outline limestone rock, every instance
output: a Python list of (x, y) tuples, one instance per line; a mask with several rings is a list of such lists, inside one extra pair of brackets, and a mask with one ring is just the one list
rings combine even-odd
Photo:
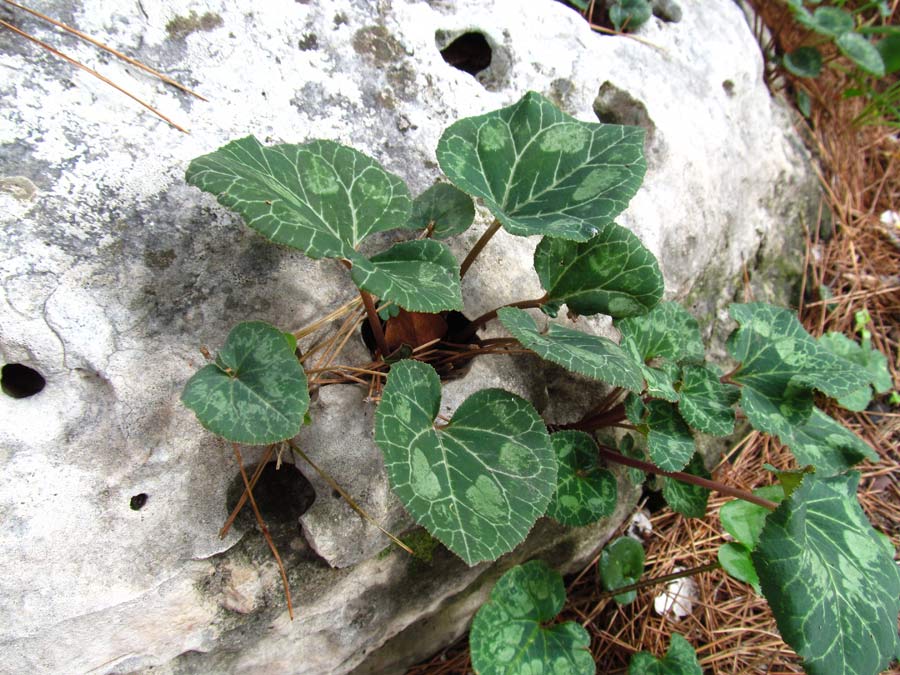
[[(355, 146), (407, 180), (415, 195), (440, 178), (433, 151), (444, 128), (454, 120), (509, 104), (529, 89), (544, 93), (578, 118), (616, 117), (645, 125), (650, 133), (646, 182), (622, 218), (659, 257), (671, 297), (687, 298), (706, 323), (733, 293), (742, 266), (784, 250), (815, 186), (784, 114), (761, 83), (762, 58), (740, 11), (731, 0), (679, 0), (680, 23), (653, 18), (638, 31), (645, 43), (593, 34), (577, 14), (556, 1), (278, 0), (243, 8), (224, 0), (194, 0), (185, 11), (164, 0), (135, 3), (35, 0), (32, 6), (160, 69), (209, 97), (201, 102), (13, 10), (13, 22), (102, 72), (192, 131), (182, 135), (118, 92), (7, 31), (0, 32), (0, 220), (5, 254), (0, 261), (0, 363), (26, 365), (46, 381), (40, 392), (28, 397), (0, 396), (0, 548), (0, 615), (16, 618), (0, 627), (0, 673), (344, 673), (361, 666), (370, 652), (381, 666), (403, 665), (459, 635), (494, 579), (513, 562), (539, 554), (566, 570), (583, 563), (622, 519), (636, 496), (626, 489), (614, 519), (571, 533), (541, 521), (528, 543), (499, 562), (470, 569), (439, 547), (431, 564), (385, 553), (385, 539), (337, 501), (308, 467), (281, 466), (300, 495), (315, 490), (313, 505), (302, 514), (274, 498), (267, 519), (287, 565), (298, 618), (287, 620), (281, 582), (265, 544), (246, 513), (222, 541), (217, 534), (241, 490), (232, 450), (206, 433), (178, 400), (185, 381), (202, 363), (201, 344), (215, 352), (236, 322), (260, 318), (286, 329), (304, 326), (355, 296), (341, 266), (272, 245), (182, 179), (189, 160), (249, 133), (268, 144), (326, 138)], [(356, 389), (322, 390), (316, 414), (340, 428), (306, 429), (298, 440), (384, 522), (404, 527), (396, 502), (386, 488), (364, 424), (373, 410)], [(464, 281), (470, 317), (509, 301), (542, 294), (530, 263), (535, 242), (499, 234)], [(505, 386), (561, 418), (580, 398), (569, 392), (554, 406), (551, 395), (563, 387), (557, 370), (506, 357), (489, 357), (445, 389), (445, 412), (484, 384)], [(481, 53), (464, 53), (456, 65), (483, 64), (473, 75), (446, 63), (439, 50), (470, 32)], [(458, 257), (466, 252), (489, 221), (484, 211), (475, 227), (451, 244)], [(341, 463), (337, 438), (346, 430), (362, 454)], [(355, 397), (359, 409), (344, 420), (334, 411)], [(252, 470), (263, 451), (244, 448), (243, 463)], [(363, 344), (353, 337), (346, 352), (366, 358)], [(603, 321), (581, 321), (592, 330), (605, 330)]]

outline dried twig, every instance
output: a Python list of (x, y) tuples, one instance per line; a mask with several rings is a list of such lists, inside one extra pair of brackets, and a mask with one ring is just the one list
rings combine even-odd
[(73, 27), (58, 21), (40, 12), (17, 3), (12, 0), (2, 0), (8, 4), (32, 15), (68, 32), (130, 64), (187, 93), (203, 101), (208, 100), (179, 82), (137, 60), (130, 57), (97, 40)]

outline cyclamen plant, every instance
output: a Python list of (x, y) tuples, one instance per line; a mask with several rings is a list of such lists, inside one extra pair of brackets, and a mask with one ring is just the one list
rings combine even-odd
[[(812, 339), (790, 311), (759, 303), (731, 305), (730, 313), (738, 326), (726, 344), (737, 365), (726, 376), (706, 359), (697, 321), (678, 304), (662, 301), (664, 286), (657, 260), (634, 234), (614, 222), (640, 187), (646, 169), (641, 128), (580, 122), (532, 91), (514, 105), (453, 123), (439, 141), (436, 158), (452, 185), (438, 184), (413, 201), (403, 181), (360, 152), (326, 140), (266, 147), (250, 136), (191, 161), (186, 179), (242, 215), (247, 224), (271, 240), (300, 250), (310, 257), (341, 260), (358, 290), (377, 346), (373, 362), (362, 367), (382, 390), (373, 430), (393, 489), (413, 519), (469, 565), (497, 558), (518, 546), (543, 514), (577, 527), (611, 515), (617, 503), (616, 480), (603, 463), (625, 464), (636, 483), (648, 472), (663, 476), (663, 495), (672, 508), (691, 516), (703, 516), (710, 487), (741, 497), (722, 508), (723, 525), (736, 539), (719, 554), (725, 570), (761, 590), (775, 614), (781, 632), (812, 674), (874, 674), (885, 668), (898, 651), (896, 624), (900, 601), (900, 580), (890, 544), (871, 527), (854, 496), (859, 474), (850, 469), (862, 459), (878, 459), (869, 447), (814, 405), (816, 392), (863, 407), (884, 376), (864, 345), (856, 361), (876, 364), (866, 370), (843, 357), (854, 350), (837, 339)], [(216, 359), (188, 380), (182, 398), (204, 427), (233, 443), (263, 445), (289, 441), (293, 447), (309, 410), (309, 385), (294, 335), (256, 320), (235, 326)], [(561, 608), (559, 575), (536, 561), (513, 569), (500, 581), (471, 629), (473, 665), (478, 673), (514, 673), (537, 659), (549, 673), (593, 673), (586, 632), (577, 625), (544, 626)], [(441, 400), (440, 366), (447, 363), (447, 350), (415, 350), (423, 343), (440, 339), (449, 345), (472, 340), (462, 359), (522, 347), (549, 361), (611, 386), (603, 402), (573, 424), (545, 421), (528, 401), (501, 389), (480, 390), (461, 404), (448, 422), (436, 423)], [(546, 294), (496, 309), (460, 329), (437, 317), (464, 309), (459, 281), (492, 235), (501, 227), (514, 236), (540, 236), (533, 267)], [(781, 484), (757, 496), (710, 481), (695, 447), (695, 432), (724, 437), (734, 431), (737, 405), (754, 428), (789, 445), (803, 471), (778, 475)], [(554, 317), (563, 304), (571, 315), (610, 315), (622, 336), (620, 343), (553, 323), (544, 331), (529, 308)], [(472, 196), (479, 198), (496, 219), (460, 266), (441, 238), (460, 233), (473, 223)], [(694, 672), (665, 665), (697, 662), (684, 639), (673, 635), (672, 649), (662, 662), (647, 654), (632, 663), (632, 673)], [(369, 234), (403, 228), (420, 234), (369, 258), (358, 250)], [(481, 341), (476, 331), (496, 319), (512, 337)], [(623, 425), (633, 430), (624, 440), (597, 442), (596, 431)], [(632, 563), (619, 571), (623, 581), (640, 574)], [(493, 630), (514, 620), (517, 630)]]

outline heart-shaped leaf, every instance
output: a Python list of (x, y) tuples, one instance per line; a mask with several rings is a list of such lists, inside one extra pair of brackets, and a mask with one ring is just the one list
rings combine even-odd
[[(755, 548), (769, 512), (764, 506), (738, 499), (727, 502), (721, 507), (719, 515), (722, 526), (731, 536), (751, 550)], [(785, 496), (784, 489), (779, 485), (761, 487), (752, 491), (754, 495), (779, 503)]]
[(391, 486), (412, 517), (470, 566), (484, 560), (493, 560), (517, 546), (544, 512), (556, 487), (556, 459), (543, 420), (526, 400), (500, 389), (487, 389), (477, 392), (460, 405), (449, 424), (435, 429), (434, 422), (440, 407), (440, 379), (432, 367), (417, 361), (402, 361), (392, 366), (375, 418), (375, 440), (383, 452)]
[(858, 411), (864, 410), (871, 400), (872, 388), (877, 393), (885, 393), (891, 389), (893, 382), (888, 368), (887, 358), (879, 351), (871, 347), (870, 341), (864, 340), (862, 345), (840, 333), (830, 332), (819, 337), (818, 342), (832, 353), (864, 368), (869, 380), (869, 385), (863, 387), (851, 394), (837, 399), (840, 405), (851, 410)]
[(648, 0), (617, 0), (609, 7), (609, 17), (616, 31), (623, 31), (621, 30), (633, 31), (652, 17), (652, 9)]
[[(637, 582), (643, 572), (644, 566), (644, 550), (641, 544), (632, 538), (626, 536), (618, 538), (604, 548), (597, 566), (600, 573), (601, 584), (605, 590), (612, 591), (631, 585)], [(636, 590), (613, 596), (619, 604), (628, 604), (636, 599)]]
[(565, 526), (584, 526), (611, 515), (615, 509), (617, 498), (617, 483), (613, 474), (598, 465), (597, 445), (588, 434), (578, 431), (562, 431), (551, 435), (551, 441), (558, 463), (557, 485), (546, 514)]
[(785, 68), (794, 75), (805, 78), (813, 78), (818, 77), (821, 72), (823, 62), (821, 54), (815, 47), (800, 47), (792, 52), (785, 54), (783, 61)]
[(788, 446), (801, 466), (812, 465), (819, 476), (828, 476), (842, 473), (865, 459), (877, 461), (879, 457), (864, 441), (816, 407), (807, 422), (801, 425), (791, 427), (788, 434), (779, 436), (779, 440)]
[(471, 197), (457, 188), (447, 183), (437, 183), (418, 196), (413, 202), (408, 226), (415, 229), (432, 228), (432, 236), (438, 240), (462, 233), (473, 224), (475, 215), (474, 204)]
[(841, 35), (835, 39), (835, 43), (843, 54), (852, 60), (862, 70), (877, 77), (885, 77), (885, 65), (879, 50), (864, 37), (856, 33), (849, 32)]
[(741, 362), (741, 367), (734, 379), (746, 385), (767, 384), (791, 381), (816, 389), (835, 399), (850, 393), (867, 383), (867, 377), (846, 360), (833, 354), (809, 335), (791, 311), (762, 303), (732, 304), (728, 313), (742, 326), (729, 339), (728, 348), (732, 356)]
[(735, 421), (735, 411), (733, 407), (740, 398), (740, 390), (735, 386), (721, 383), (719, 373), (708, 365), (686, 365), (682, 369), (680, 397), (678, 403), (678, 409), (687, 424), (700, 431), (715, 436), (727, 436), (733, 432)]
[(900, 70), (900, 33), (895, 33), (886, 36), (874, 45), (878, 50), (883, 62), (886, 74), (890, 74)]
[(676, 391), (675, 386), (680, 375), (681, 369), (676, 363), (664, 359), (654, 361), (659, 367), (652, 366), (644, 362), (633, 340), (629, 338), (624, 338), (621, 345), (624, 351), (634, 360), (640, 364), (641, 371), (647, 385), (646, 392), (650, 397), (676, 403), (681, 395)]
[(309, 405), (308, 383), (306, 375), (283, 332), (266, 323), (255, 321), (240, 323), (232, 329), (214, 364), (207, 365), (191, 377), (183, 390), (181, 401), (194, 412), (205, 428), (231, 442), (253, 445), (264, 445), (295, 437), (299, 432)]
[(836, 38), (853, 30), (854, 26), (854, 22), (852, 14), (836, 7), (824, 6), (816, 8), (809, 20), (803, 21), (808, 27), (821, 34)]
[(550, 626), (545, 625), (554, 619), (564, 606), (566, 595), (561, 575), (541, 561), (534, 560), (512, 568), (501, 577), (492, 590), (489, 599), (478, 611), (473, 621), (469, 637), (472, 665), (477, 675), (520, 675), (525, 672), (547, 675), (594, 675), (596, 668), (589, 649), (591, 636), (582, 626), (572, 621)]
[[(699, 486), (667, 477), (662, 477), (663, 489), (663, 496), (669, 506), (675, 511), (687, 517), (696, 518), (701, 518), (705, 516), (710, 490)], [(683, 471), (689, 474), (707, 479), (712, 478), (706, 469), (702, 457), (699, 453), (695, 453), (690, 461)]]
[(647, 409), (642, 398), (634, 394), (629, 394), (626, 398), (624, 404), (625, 412), (628, 420), (633, 424), (637, 426), (643, 424)]
[(480, 197), (509, 233), (520, 236), (540, 235), (585, 241), (622, 212), (641, 185), (646, 168), (643, 152), (644, 131), (636, 127), (582, 122), (564, 113), (545, 97), (529, 91), (520, 101), (508, 107), (458, 121), (447, 128), (439, 141), (436, 154), (441, 167), (450, 180), (467, 193)]
[(639, 652), (633, 655), (629, 665), (628, 675), (702, 675), (702, 670), (697, 660), (695, 651), (688, 641), (679, 634), (675, 633), (671, 636), (669, 648), (664, 658), (658, 659), (648, 652)]
[(617, 319), (646, 313), (660, 301), (664, 288), (664, 282), (656, 259), (634, 234), (614, 223), (609, 223), (591, 240), (581, 243), (544, 237), (535, 250), (534, 265), (542, 285), (547, 292), (549, 302), (567, 304), (570, 310), (580, 315), (607, 314)]
[(352, 264), (351, 277), (356, 285), (383, 300), (393, 302), (409, 311), (435, 313), (446, 310), (463, 310), (458, 262), (448, 248), (442, 243), (431, 240), (416, 240), (399, 243), (369, 259), (355, 253), (350, 258)]
[(229, 143), (216, 151), (192, 160), (186, 174), (187, 182), (216, 196), (220, 203), (238, 212), (248, 225), (272, 241), (297, 248), (313, 258), (350, 258), (358, 245), (371, 233), (406, 226), (412, 204), (407, 187), (400, 178), (384, 170), (376, 161), (353, 149), (328, 140), (316, 140), (302, 145), (286, 144), (266, 147), (250, 136)]
[(758, 576), (752, 562), (750, 549), (743, 544), (735, 542), (728, 542), (720, 546), (717, 556), (718, 561), (724, 571), (730, 576), (738, 580), (751, 585), (755, 592), (761, 595), (761, 590)]
[(752, 558), (763, 592), (774, 614), (781, 636), (804, 660), (804, 669), (812, 675), (874, 675), (884, 670), (897, 652), (897, 617), (900, 610), (900, 575), (891, 554), (867, 520), (855, 497), (859, 473), (822, 480), (814, 474), (806, 474), (798, 488), (768, 516)]
[(812, 413), (813, 407), (812, 389), (817, 389), (834, 398), (848, 395), (867, 384), (865, 376), (851, 363), (833, 354), (809, 335), (792, 312), (762, 303), (732, 304), (728, 311), (741, 327), (728, 337), (727, 348), (732, 357), (740, 362), (740, 368), (731, 378), (742, 386), (741, 406), (754, 428), (770, 434), (789, 437), (794, 426), (804, 424)]
[[(646, 461), (646, 453), (643, 447), (636, 443), (634, 435), (628, 434), (621, 438), (617, 445), (614, 441), (606, 446), (615, 448), (618, 444), (618, 451), (624, 456), (643, 461)], [(626, 470), (626, 474), (633, 485), (640, 486), (645, 482), (646, 474), (640, 469), (629, 466)]]
[(615, 321), (615, 325), (622, 335), (623, 341), (632, 340), (642, 361), (663, 358), (674, 361), (689, 360), (701, 360), (704, 356), (704, 346), (699, 327), (695, 318), (680, 305), (674, 302), (661, 302), (646, 313), (642, 315)]
[(539, 332), (535, 320), (525, 311), (510, 307), (498, 309), (498, 317), (503, 324), (520, 343), (543, 358), (578, 373), (636, 392), (642, 391), (644, 386), (641, 370), (638, 364), (609, 339), (588, 334), (551, 323), (546, 334)]
[(649, 455), (654, 464), (666, 471), (679, 471), (690, 461), (695, 451), (695, 442), (690, 430), (674, 405), (665, 401), (652, 400), (645, 403), (643, 418), (638, 424), (640, 429), (646, 429)]

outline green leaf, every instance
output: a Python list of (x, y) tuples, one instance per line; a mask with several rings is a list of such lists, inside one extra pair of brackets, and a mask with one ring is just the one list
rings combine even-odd
[(855, 497), (859, 474), (855, 474), (822, 480), (814, 474), (807, 474), (797, 489), (767, 518), (757, 547), (751, 555), (763, 592), (775, 616), (781, 637), (804, 659), (804, 669), (812, 675), (873, 675), (885, 669), (897, 650), (897, 617), (900, 610), (900, 575), (892, 558), (867, 520)]
[(432, 236), (438, 240), (462, 233), (473, 224), (475, 215), (474, 205), (471, 197), (454, 186), (444, 183), (437, 183), (418, 196), (413, 202), (408, 227), (415, 229), (423, 229), (433, 226)]
[(216, 151), (192, 160), (186, 174), (187, 182), (216, 196), (220, 203), (238, 212), (248, 225), (272, 241), (299, 249), (312, 258), (350, 258), (356, 248), (368, 234), (404, 226), (409, 216), (411, 203), (407, 187), (400, 178), (385, 171), (376, 161), (353, 149), (328, 140), (316, 140), (302, 145), (286, 144), (266, 147), (250, 136), (229, 143)]
[(386, 322), (391, 318), (398, 316), (401, 310), (401, 309), (398, 305), (391, 303), (387, 303), (378, 311), (378, 315), (382, 320)]
[(297, 346), (297, 340), (296, 336), (292, 333), (288, 332), (284, 332), (283, 335), (287, 343), (289, 348), (292, 352), (296, 352)]
[(522, 675), (527, 672), (536, 675), (594, 675), (596, 668), (589, 649), (590, 637), (587, 631), (574, 621), (544, 627), (548, 622), (553, 620), (564, 606), (566, 594), (561, 575), (541, 561), (535, 560), (512, 568), (501, 577), (492, 590), (489, 599), (476, 613), (469, 636), (472, 665), (477, 675)]
[(641, 185), (646, 168), (643, 152), (644, 130), (634, 127), (583, 122), (564, 113), (540, 94), (529, 92), (515, 104), (489, 113), (460, 120), (448, 127), (439, 141), (436, 154), (441, 168), (453, 183), (469, 194), (480, 197), (509, 233), (518, 236), (543, 235), (581, 241), (587, 240), (622, 212)]
[(740, 399), (740, 390), (735, 386), (721, 383), (719, 373), (708, 365), (687, 365), (682, 368), (682, 384), (678, 406), (679, 411), (688, 425), (705, 433), (717, 436), (726, 436), (733, 432), (735, 421), (735, 412), (732, 406)]
[[(675, 511), (687, 517), (696, 518), (701, 518), (705, 516), (710, 490), (696, 485), (687, 483), (668, 477), (662, 477), (663, 489), (663, 496), (670, 507)], [(712, 475), (706, 470), (702, 457), (699, 453), (695, 453), (684, 471), (692, 475), (709, 479)]]
[(643, 362), (634, 341), (629, 338), (624, 338), (621, 346), (633, 359), (641, 364), (641, 370), (647, 385), (647, 394), (653, 398), (662, 399), (673, 403), (678, 401), (680, 397), (674, 386), (680, 373), (679, 365), (663, 359), (658, 367), (651, 366)]
[(617, 1), (609, 7), (609, 17), (616, 31), (622, 31), (623, 27), (629, 31), (633, 31), (650, 19), (652, 12), (650, 3), (646, 0), (615, 0)]
[(740, 543), (728, 542), (719, 547), (717, 558), (724, 571), (735, 579), (751, 585), (757, 594), (761, 595), (759, 580), (751, 558), (750, 551), (746, 546)]
[(783, 63), (786, 69), (793, 74), (799, 77), (808, 78), (815, 78), (820, 75), (823, 63), (821, 53), (815, 47), (800, 47), (794, 51), (786, 54), (783, 59)]
[(694, 649), (686, 639), (675, 632), (671, 637), (669, 648), (664, 659), (658, 659), (648, 652), (638, 652), (632, 656), (629, 666), (628, 675), (702, 675), (702, 670), (697, 660)]
[(848, 409), (856, 411), (864, 410), (871, 400), (872, 388), (878, 393), (884, 393), (890, 390), (893, 384), (886, 357), (880, 352), (870, 346), (866, 347), (857, 343), (843, 334), (835, 332), (830, 332), (818, 338), (818, 342), (834, 354), (860, 366), (864, 369), (868, 377), (869, 383), (855, 392), (838, 399), (838, 403)]
[(588, 434), (578, 431), (562, 431), (551, 435), (551, 441), (558, 463), (557, 485), (546, 514), (565, 526), (585, 526), (613, 513), (617, 500), (617, 482), (612, 473), (599, 467), (597, 447), (594, 441)]
[(782, 489), (783, 497), (789, 497), (800, 484), (806, 474), (815, 473), (815, 468), (811, 466), (807, 466), (797, 469), (780, 469), (768, 463), (764, 463), (763, 468), (776, 476)]
[(352, 257), (351, 277), (356, 285), (383, 300), (394, 302), (408, 311), (436, 313), (445, 310), (463, 310), (460, 284), (459, 267), (454, 256), (444, 244), (431, 240), (415, 240), (399, 243), (367, 260), (362, 255), (354, 253)]
[(812, 104), (811, 99), (808, 93), (802, 89), (796, 89), (796, 105), (803, 116), (808, 119), (811, 115), (811, 110)]
[[(618, 538), (603, 549), (598, 565), (600, 574), (601, 584), (605, 590), (612, 591), (636, 583), (643, 572), (644, 564), (644, 550), (641, 544), (632, 538), (625, 536)], [(613, 597), (620, 604), (628, 604), (636, 599), (636, 591), (630, 591)]]
[[(618, 444), (618, 451), (626, 457), (646, 461), (646, 454), (641, 446), (635, 443), (635, 439), (633, 435), (629, 434), (622, 437)], [(629, 480), (636, 486), (642, 485), (646, 478), (646, 474), (638, 468), (628, 467), (626, 470)], [(608, 444), (611, 447), (616, 447), (615, 442)]]
[(895, 33), (884, 38), (875, 44), (875, 46), (881, 56), (884, 66), (886, 74), (891, 74), (900, 70), (900, 33)]
[(675, 361), (686, 360), (702, 360), (704, 356), (704, 345), (696, 319), (680, 305), (674, 302), (661, 302), (644, 315), (614, 321), (615, 325), (622, 335), (623, 342), (627, 339), (633, 340), (642, 361), (647, 361), (658, 358), (665, 358)]
[(791, 428), (789, 434), (779, 437), (782, 443), (788, 446), (801, 466), (812, 465), (816, 468), (816, 474), (828, 476), (844, 472), (864, 459), (876, 461), (880, 458), (862, 439), (816, 407), (807, 423)]
[(545, 238), (537, 245), (534, 258), (534, 265), (543, 288), (547, 291), (549, 301), (567, 304), (570, 310), (580, 315), (607, 314), (617, 319), (646, 313), (660, 301), (664, 288), (664, 282), (656, 259), (631, 231), (610, 222), (591, 240), (579, 243), (559, 239)]
[(440, 379), (432, 367), (417, 361), (402, 361), (392, 366), (375, 416), (375, 440), (383, 452), (391, 486), (412, 517), (468, 564), (495, 559), (519, 544), (545, 510), (556, 487), (556, 457), (542, 419), (529, 402), (504, 390), (488, 389), (477, 392), (460, 405), (449, 424), (435, 429), (434, 422), (440, 407)]
[(866, 380), (851, 363), (834, 355), (809, 335), (792, 312), (762, 303), (732, 304), (728, 311), (741, 327), (728, 337), (727, 348), (732, 357), (742, 364), (732, 380), (742, 385), (741, 406), (754, 428), (770, 434), (789, 437), (793, 426), (805, 424), (813, 410), (812, 388), (817, 389), (834, 398), (845, 396), (865, 385)]
[[(738, 499), (724, 503), (720, 510), (719, 517), (724, 529), (739, 542), (751, 550), (755, 548), (766, 519), (770, 511), (759, 505)], [(783, 488), (779, 485), (772, 485), (753, 490), (754, 495), (779, 503), (785, 496)]]
[(809, 335), (791, 311), (762, 303), (732, 304), (728, 312), (742, 327), (729, 338), (729, 350), (733, 357), (741, 361), (740, 371), (734, 378), (745, 384), (796, 381), (805, 386), (816, 389), (835, 399), (852, 392), (867, 382), (865, 376), (844, 359), (836, 356)]
[(811, 29), (821, 34), (836, 38), (845, 34), (853, 30), (854, 26), (853, 16), (849, 13), (836, 7), (824, 6), (816, 9), (811, 16), (811, 21), (806, 25)]
[(299, 432), (309, 405), (307, 377), (283, 333), (267, 323), (256, 321), (240, 323), (232, 329), (214, 364), (206, 366), (192, 376), (182, 392), (181, 401), (192, 410), (205, 428), (231, 442), (253, 445), (264, 445), (295, 437)]
[(534, 319), (525, 311), (510, 307), (498, 309), (498, 317), (503, 324), (520, 343), (543, 358), (580, 374), (637, 392), (643, 391), (644, 383), (640, 366), (618, 346), (609, 339), (588, 334), (551, 323), (546, 334), (540, 333)]
[(652, 400), (645, 404), (647, 412), (644, 422), (650, 430), (647, 435), (649, 456), (655, 465), (666, 471), (679, 471), (688, 464), (695, 452), (694, 439), (689, 429), (673, 404), (664, 401)]
[(843, 54), (852, 60), (862, 70), (877, 77), (885, 77), (885, 65), (878, 49), (865, 38), (858, 34), (848, 32), (836, 38), (835, 43)]
[(643, 400), (640, 396), (633, 394), (629, 394), (626, 398), (624, 404), (626, 416), (633, 425), (639, 426), (644, 424), (644, 420), (647, 410)]

